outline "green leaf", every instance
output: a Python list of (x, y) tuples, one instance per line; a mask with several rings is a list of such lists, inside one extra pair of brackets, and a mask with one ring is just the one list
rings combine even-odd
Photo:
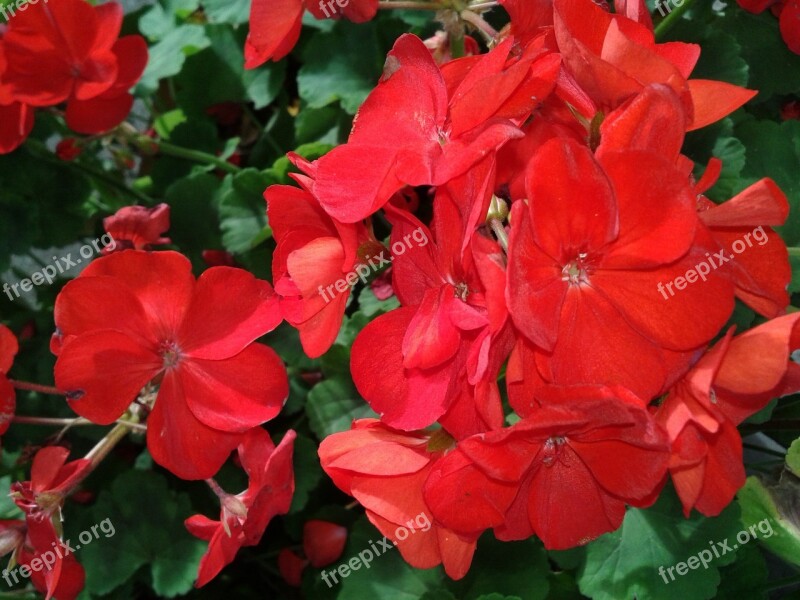
[(741, 174), (747, 179), (742, 184), (752, 183), (764, 177), (772, 177), (788, 197), (791, 211), (789, 219), (785, 225), (777, 228), (787, 245), (794, 246), (800, 244), (800, 219), (796, 217), (800, 211), (800, 180), (797, 176), (800, 153), (800, 121), (787, 121), (780, 124), (773, 121), (751, 119), (738, 125), (735, 129), (735, 135), (746, 147), (746, 165)]
[(796, 509), (800, 495), (800, 481), (786, 470), (778, 483), (768, 487), (756, 476), (748, 477), (744, 487), (738, 492), (737, 497), (742, 513), (742, 523), (748, 526), (755, 523), (769, 530), (758, 537), (759, 541), (772, 552), (792, 564), (800, 565), (800, 528), (797, 523)]
[(137, 87), (139, 93), (151, 93), (155, 92), (161, 79), (177, 75), (181, 70), (187, 57), (202, 50), (210, 45), (210, 41), (203, 27), (199, 25), (187, 24), (170, 31), (163, 39), (150, 48), (150, 52), (148, 64)]
[(378, 300), (370, 287), (365, 287), (359, 295), (359, 311), (369, 317), (388, 312), (400, 306), (399, 301), (394, 295), (385, 300)]
[(721, 583), (716, 598), (720, 600), (739, 600), (744, 597), (750, 600), (767, 600), (768, 596), (767, 589), (768, 572), (765, 559), (758, 546), (753, 544), (748, 544), (741, 547), (737, 554), (736, 562), (721, 569)]
[(349, 430), (353, 419), (367, 418), (376, 416), (365, 401), (360, 398), (351, 382), (343, 379), (327, 379), (313, 387), (308, 396), (306, 410), (309, 420), (309, 426), (319, 439), (323, 439), (331, 434)]
[[(585, 564), (580, 568), (577, 579), (581, 592), (596, 600), (616, 600), (635, 597), (639, 600), (703, 600), (713, 597), (720, 580), (719, 568), (734, 561), (735, 553), (721, 551), (719, 557), (713, 557), (706, 570), (698, 561), (695, 569), (688, 569), (687, 561), (698, 556), (701, 551), (711, 555), (709, 541), (718, 542), (732, 539), (732, 548), (739, 528), (739, 510), (735, 503), (726, 508), (720, 516), (712, 519), (703, 517), (695, 512), (689, 520), (683, 518), (680, 504), (672, 489), (664, 489), (656, 505), (648, 509), (629, 509), (620, 530), (602, 536), (587, 546)], [(675, 569), (680, 562), (687, 571), (683, 576)]]
[(794, 94), (800, 87), (800, 58), (789, 50), (780, 33), (778, 20), (768, 10), (759, 15), (752, 14), (733, 5), (728, 5), (725, 17), (717, 22), (716, 27), (735, 37), (741, 48), (741, 56), (749, 66), (749, 88), (760, 91), (753, 102), (757, 103), (764, 102), (775, 95)]
[(226, 250), (234, 254), (249, 251), (270, 237), (271, 229), (267, 226), (266, 205), (262, 194), (271, 181), (265, 174), (254, 169), (246, 169), (234, 175), (227, 175), (219, 194), (219, 205), (220, 227), (222, 231), (222, 242)]
[(204, 50), (189, 57), (176, 80), (177, 96), (180, 105), (185, 111), (203, 115), (210, 106), (226, 102), (244, 103), (252, 100), (258, 109), (272, 102), (281, 91), (285, 75), (285, 63), (271, 63), (255, 71), (245, 70), (243, 50), (244, 42), (243, 32), (236, 32), (227, 25), (210, 25), (204, 28), (210, 44)]
[(321, 467), (317, 452), (317, 444), (308, 437), (298, 434), (294, 446), (294, 457), (293, 461), (295, 477), (295, 491), (289, 513), (295, 513), (303, 510), (308, 502), (311, 493), (324, 478), (324, 473)]
[(549, 597), (549, 589), (548, 576), (550, 572), (546, 553), (538, 540), (533, 539), (517, 542), (499, 542), (490, 532), (480, 538), (470, 570), (462, 580), (449, 583), (448, 587), (460, 600), (477, 600), (494, 596), (500, 597), (517, 597), (521, 600), (543, 600)]
[(248, 22), (250, 5), (250, 0), (202, 0), (202, 4), (205, 12), (208, 18), (211, 23), (219, 23), (240, 24)]
[(202, 262), (202, 250), (219, 247), (219, 237), (217, 200), (220, 183), (219, 179), (209, 173), (197, 173), (176, 182), (168, 188), (164, 199), (171, 207), (171, 223), (170, 236), (173, 242), (199, 266)]
[(788, 450), (786, 457), (786, 465), (795, 476), (800, 477), (800, 438), (797, 438), (791, 445)]
[(155, 473), (132, 470), (121, 474), (107, 490), (101, 492), (96, 503), (73, 520), (66, 523), (75, 527), (71, 533), (73, 541), (78, 539), (79, 532), (89, 531), (92, 525), (101, 525), (105, 538), (101, 536), (77, 551), (87, 573), (86, 588), (92, 594), (107, 594), (125, 583), (142, 567), (149, 566), (153, 589), (159, 596), (172, 597), (189, 592), (195, 579), (199, 560), (205, 549), (205, 543), (192, 537), (184, 527), (183, 522), (192, 512), (188, 496), (170, 491), (164, 477)]
[(330, 32), (316, 32), (305, 48), (302, 55), (304, 63), (297, 77), (300, 97), (312, 108), (319, 109), (340, 100), (343, 109), (350, 114), (354, 114), (378, 81), (381, 74), (387, 50), (379, 33), (377, 22), (356, 25), (341, 19)]

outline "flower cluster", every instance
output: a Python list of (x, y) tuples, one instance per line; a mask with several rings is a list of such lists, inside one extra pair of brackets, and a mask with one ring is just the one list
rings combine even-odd
[(141, 35), (119, 36), (123, 17), (122, 6), (114, 2), (93, 6), (83, 0), (50, 0), (46, 2), (31, 3), (11, 18), (8, 24), (0, 33), (0, 153), (9, 153), (23, 143), (33, 128), (35, 109), (66, 104), (66, 124), (73, 131), (84, 134), (99, 134), (114, 128), (126, 118), (133, 104), (130, 88), (140, 79), (148, 60), (147, 45)]
[[(11, 552), (18, 563), (27, 566), (61, 544), (61, 510), (65, 501), (131, 427), (146, 427), (148, 448), (154, 460), (184, 480), (205, 480), (219, 498), (222, 513), (218, 522), (199, 514), (185, 520), (189, 532), (210, 544), (199, 568), (196, 586), (205, 585), (233, 560), (240, 547), (258, 545), (272, 517), (288, 512), (294, 492), (293, 449), (296, 432), (289, 430), (277, 448), (261, 425), (277, 416), (288, 396), (287, 369), (272, 348), (253, 342), (279, 325), (278, 299), (268, 282), (258, 280), (244, 269), (222, 266), (209, 268), (196, 280), (187, 257), (172, 251), (150, 252), (143, 249), (170, 242), (163, 235), (169, 227), (169, 206), (160, 205), (152, 209), (128, 206), (105, 220), (106, 228), (120, 236), (123, 249), (96, 259), (58, 295), (55, 311), (56, 329), (50, 347), (58, 357), (55, 369), (56, 388), (79, 415), (98, 425), (119, 424), (84, 458), (67, 463), (68, 449), (49, 445), (35, 453), (30, 480), (12, 484), (12, 494), (26, 520), (5, 522), (0, 529), (3, 554)], [(83, 589), (85, 572), (71, 553), (58, 554), (56, 561), (45, 569), (30, 569), (33, 585), (57, 600), (73, 600)], [(4, 433), (15, 413), (15, 389), (6, 376), (19, 346), (17, 340), (5, 326), (0, 326), (0, 400), (3, 412), (0, 433)], [(235, 449), (249, 480), (248, 488), (238, 495), (228, 494), (212, 479)]]
[(800, 55), (800, 0), (737, 0), (739, 6), (751, 13), (759, 14), (768, 9), (780, 20), (780, 29), (783, 39), (791, 51)]
[[(478, 537), (489, 528), (503, 541), (538, 536), (550, 550), (574, 547), (620, 527), (627, 506), (646, 507), (655, 501), (670, 475), (686, 510), (718, 515), (743, 483), (742, 446), (736, 426), (774, 398), (800, 389), (789, 351), (798, 347), (796, 315), (786, 316), (790, 271), (786, 246), (771, 228), (783, 224), (789, 211), (786, 196), (767, 178), (718, 206), (703, 195), (719, 178), (721, 163), (714, 158), (697, 181), (694, 162), (680, 153), (686, 133), (718, 121), (750, 100), (756, 92), (721, 82), (690, 78), (701, 49), (690, 43), (657, 44), (644, 2), (618, 2), (613, 14), (591, 0), (504, 1), (513, 23), (488, 53), (440, 63), (415, 35), (401, 36), (386, 59), (383, 76), (358, 113), (349, 141), (313, 163), (292, 155), (300, 187), (272, 186), (264, 193), (277, 246), (272, 267), (283, 316), (299, 330), (306, 353), (318, 357), (334, 343), (350, 291), (327, 304), (318, 293), (373, 256), (384, 254), (420, 227), (432, 243), (392, 256), (391, 286), (401, 306), (376, 318), (361, 331), (352, 347), (351, 370), (358, 391), (381, 418), (356, 421), (350, 431), (329, 436), (319, 449), (323, 467), (339, 488), (359, 500), (373, 524), (390, 538), (396, 528), (423, 512), (435, 520), (430, 531), (396, 543), (407, 562), (421, 569), (441, 564), (454, 579), (467, 573)], [(731, 316), (736, 298), (769, 321), (740, 336), (729, 334), (709, 349)], [(376, 239), (371, 218), (380, 211), (392, 227), (389, 249)], [(738, 244), (758, 227), (764, 241), (742, 253)], [(719, 267), (698, 279), (694, 266), (719, 256)], [(513, 415), (507, 414), (498, 380), (502, 374)], [(675, 282), (681, 292), (665, 299), (662, 282)]]

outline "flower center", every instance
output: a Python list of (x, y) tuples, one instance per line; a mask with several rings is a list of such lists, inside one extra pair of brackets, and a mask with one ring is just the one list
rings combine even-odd
[(566, 442), (566, 438), (562, 436), (554, 436), (546, 439), (543, 449), (543, 453), (544, 455), (542, 461), (547, 467), (551, 467), (554, 463), (562, 447)]
[(171, 369), (177, 366), (182, 357), (182, 352), (176, 342), (172, 341), (166, 341), (161, 343), (160, 352), (163, 363), (163, 369)]
[(573, 285), (585, 284), (589, 282), (588, 276), (589, 272), (587, 261), (588, 253), (580, 253), (577, 258), (565, 265), (562, 269), (562, 280)]

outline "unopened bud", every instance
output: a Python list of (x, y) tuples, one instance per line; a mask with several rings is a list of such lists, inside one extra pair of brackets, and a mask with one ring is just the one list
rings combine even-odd
[(507, 203), (501, 198), (493, 194), (489, 207), (486, 220), (487, 222), (496, 221), (504, 222), (509, 214), (509, 208)]

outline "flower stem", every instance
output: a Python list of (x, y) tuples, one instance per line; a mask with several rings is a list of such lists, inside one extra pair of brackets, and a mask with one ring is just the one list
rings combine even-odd
[(220, 500), (224, 500), (228, 495), (216, 481), (215, 479), (211, 478), (205, 480), (205, 481), (209, 487)]
[(9, 379), (9, 381), (13, 387), (20, 390), (31, 391), (43, 394), (62, 396), (62, 397), (66, 395), (53, 386), (47, 386), (29, 382), (20, 381)]
[(217, 156), (201, 151), (189, 149), (174, 145), (168, 142), (158, 141), (157, 143), (159, 151), (161, 154), (183, 159), (203, 164), (209, 164), (227, 173), (238, 173), (242, 170), (238, 167)]
[(486, 21), (478, 14), (470, 10), (465, 10), (460, 13), (461, 19), (473, 25), (479, 31), (483, 34), (487, 42), (491, 43), (498, 37), (498, 32)]
[(91, 472), (129, 432), (134, 429), (130, 426), (134, 423), (124, 422), (120, 422), (103, 438), (97, 444), (84, 458), (91, 461), (91, 467), (89, 472)]
[(108, 186), (129, 197), (136, 203), (151, 204), (153, 203), (152, 199), (135, 189), (128, 187), (124, 182), (117, 179), (105, 171), (83, 164), (77, 160), (68, 162), (63, 161), (55, 157), (43, 143), (33, 138), (29, 138), (25, 143), (25, 147), (35, 156), (52, 164), (58, 165), (62, 167), (66, 166), (82, 173), (86, 176)]
[[(656, 39), (662, 38), (681, 18), (686, 11), (690, 8), (694, 1), (695, 0), (685, 0), (684, 3), (674, 9), (655, 27), (654, 31)], [(666, 0), (666, 6), (669, 7), (669, 5), (672, 0)]]
[(495, 219), (491, 219), (489, 222), (491, 228), (497, 238), (498, 241), (501, 246), (506, 254), (508, 254), (508, 246), (509, 242), (507, 233), (503, 224), (500, 220)]
[(12, 423), (13, 423), (48, 426), (75, 426), (92, 425), (91, 421), (83, 418), (55, 418), (17, 415), (12, 418)]

